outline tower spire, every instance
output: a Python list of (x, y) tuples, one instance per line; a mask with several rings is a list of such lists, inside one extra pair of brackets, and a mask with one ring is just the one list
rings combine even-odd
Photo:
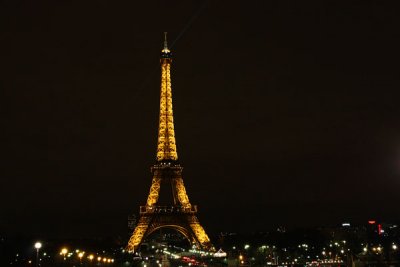
[(164, 32), (164, 50), (167, 50), (168, 49), (167, 40), (167, 32)]
[(170, 51), (167, 45), (167, 34), (165, 31), (164, 36), (164, 47), (161, 53), (161, 82), (160, 103), (159, 124), (158, 133), (157, 156), (156, 154), (157, 161), (178, 161), (175, 137), (173, 116), (172, 101), (171, 77), (170, 73), (170, 69), (172, 61), (172, 56)]
[(170, 57), (170, 50), (168, 49), (167, 36), (167, 32), (164, 32), (164, 44), (162, 52), (162, 58), (164, 54), (164, 56), (169, 55)]

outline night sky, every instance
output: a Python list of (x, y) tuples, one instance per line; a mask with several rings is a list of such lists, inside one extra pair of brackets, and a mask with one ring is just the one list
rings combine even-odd
[(126, 236), (127, 214), (137, 213), (146, 200), (151, 181), (150, 167), (155, 161), (159, 105), (160, 75), (159, 58), (164, 31), (168, 31), (173, 54), (172, 81), (177, 148), (184, 171), (184, 179), (191, 203), (199, 205), (199, 219), (208, 232), (231, 231), (243, 232), (264, 231), (280, 225), (292, 227), (335, 224), (345, 221), (362, 222), (371, 218), (386, 221), (399, 220), (400, 187), (399, 22), (398, 11), (386, 1), (57, 1), (5, 1), (0, 3), (0, 55), (2, 126), (0, 176), (0, 233), (53, 237)]

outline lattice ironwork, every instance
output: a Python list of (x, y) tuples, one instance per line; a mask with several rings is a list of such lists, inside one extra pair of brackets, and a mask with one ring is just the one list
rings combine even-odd
[(150, 190), (147, 201), (147, 206), (151, 207), (152, 206), (156, 203), (157, 203), (161, 186), (161, 178), (155, 177), (152, 179), (152, 183), (150, 189)]
[(183, 183), (183, 179), (181, 178), (176, 178), (178, 179), (174, 179), (175, 186), (177, 193), (177, 197), (181, 205), (186, 208), (190, 208), (191, 204), (190, 205), (189, 199), (187, 195), (186, 190)]
[[(170, 68), (172, 60), (170, 51), (165, 40), (163, 49), (161, 55), (161, 83), (160, 106), (160, 112), (157, 149), (157, 162), (151, 169), (153, 178), (146, 204), (140, 207), (140, 219), (128, 243), (127, 248), (128, 252), (133, 252), (137, 250), (143, 240), (152, 233), (161, 228), (171, 228), (181, 233), (188, 239), (191, 244), (195, 245), (199, 248), (210, 250), (214, 249), (204, 229), (200, 224), (197, 217), (197, 206), (191, 205), (183, 182), (182, 173), (183, 168), (177, 162), (178, 159), (176, 147), (172, 106), (172, 97)], [(157, 205), (161, 187), (165, 184), (171, 184), (173, 199), (170, 206), (163, 206)]]
[(177, 160), (178, 158), (176, 146), (174, 126), (173, 115), (172, 100), (171, 77), (170, 72), (170, 68), (172, 59), (168, 56), (161, 58), (161, 85), (160, 102), (159, 125), (158, 133), (157, 156), (157, 161), (166, 160)]

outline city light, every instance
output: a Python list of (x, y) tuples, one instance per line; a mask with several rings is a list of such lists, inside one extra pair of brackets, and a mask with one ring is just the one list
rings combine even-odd
[(61, 255), (63, 255), (64, 259), (65, 261), (66, 259), (66, 254), (68, 253), (68, 249), (66, 248), (62, 248), (60, 254)]
[[(292, 253), (285, 247), (266, 245), (260, 245), (254, 246), (249, 243), (236, 244), (236, 248), (242, 248), (236, 253), (236, 263), (240, 266), (252, 266), (258, 261), (262, 260), (263, 266), (281, 266), (293, 264), (301, 264), (304, 266), (318, 266), (315, 264), (332, 264), (347, 262), (354, 252), (362, 251), (361, 257), (387, 257), (387, 255), (394, 258), (400, 256), (398, 252), (398, 243), (395, 238), (386, 243), (374, 243), (362, 240), (355, 247), (353, 242), (345, 241), (344, 236), (339, 239), (329, 240), (317, 247), (312, 243), (304, 242), (296, 242), (293, 247), (297, 250)], [(227, 262), (227, 259), (222, 259), (229, 253), (234, 252), (233, 246), (229, 246), (226, 253), (221, 248), (216, 252), (210, 252), (194, 247), (185, 251), (182, 247), (170, 246), (160, 246), (159, 253), (164, 253), (165, 257), (171, 260), (181, 259), (182, 266), (214, 266), (215, 260)], [(113, 251), (101, 250), (85, 251), (82, 249), (78, 250), (70, 247), (64, 247), (56, 253), (66, 257), (64, 264), (79, 266), (89, 266), (94, 265), (106, 267), (115, 265), (115, 261), (112, 257), (120, 257)], [(52, 259), (51, 253), (44, 253), (40, 251), (41, 258), (32, 258), (30, 267), (39, 267), (43, 264), (48, 264)], [(150, 255), (144, 255), (140, 265), (162, 267), (161, 260)], [(16, 262), (21, 262), (21, 254), (17, 253), (13, 255)], [(31, 246), (37, 249), (41, 249), (43, 245), (35, 243)], [(128, 265), (133, 262), (129, 260), (124, 260), (124, 264)], [(179, 254), (184, 251), (189, 254), (184, 256)], [(25, 259), (23, 264), (27, 264), (29, 259)], [(116, 252), (121, 253), (122, 248)], [(307, 253), (307, 249), (313, 251)], [(53, 259), (57, 262), (57, 256)], [(376, 230), (374, 235), (378, 236)], [(319, 251), (318, 255), (313, 253)]]
[(42, 246), (43, 245), (39, 242), (36, 242), (34, 246), (36, 249), (40, 249)]
[[(297, 264), (305, 264), (302, 266), (317, 266), (314, 264), (327, 264), (342, 263), (348, 261), (357, 251), (361, 251), (360, 258), (373, 257), (393, 257), (394, 261), (400, 254), (396, 253), (399, 251), (397, 239), (393, 238), (390, 242), (380, 243), (373, 243), (367, 240), (360, 240), (355, 248), (353, 243), (345, 240), (346, 235), (339, 239), (331, 239), (317, 247), (312, 243), (304, 242), (297, 242), (293, 244), (296, 251), (291, 252), (285, 247), (266, 245), (266, 244), (254, 246), (249, 243), (234, 244), (237, 246), (229, 246), (226, 253), (221, 249), (215, 252), (208, 251), (195, 247), (186, 250), (177, 246), (154, 245), (154, 249), (159, 248), (158, 253), (164, 253), (164, 257), (173, 260), (181, 259), (182, 266), (212, 266), (216, 260), (227, 262), (227, 254), (236, 251), (236, 262), (241, 266), (251, 266), (259, 260), (263, 261), (264, 266), (274, 266), (279, 263), (284, 265)], [(108, 251), (105, 249), (97, 251), (86, 251), (82, 249), (79, 250), (71, 247), (62, 247), (57, 254), (64, 256), (64, 264), (76, 264), (84, 266), (96, 265), (105, 267), (112, 266), (115, 261), (111, 256), (112, 255), (119, 257), (114, 251)], [(25, 265), (31, 260), (30, 267), (36, 267), (50, 263), (52, 257), (51, 253), (45, 253), (41, 251), (35, 258), (25, 259), (23, 261)], [(154, 258), (150, 255), (141, 256), (142, 261), (140, 266), (146, 265), (153, 266), (151, 262), (154, 260), (154, 266), (161, 267), (161, 259)], [(22, 263), (21, 254), (16, 252), (14, 255), (16, 264)], [(42, 243), (37, 242), (32, 245), (37, 251), (43, 247)], [(123, 262), (127, 265), (133, 262), (127, 260)], [(180, 255), (181, 251), (189, 254), (187, 255)], [(376, 229), (374, 229), (374, 234), (378, 236)], [(117, 252), (121, 253), (122, 247)], [(53, 259), (57, 262), (57, 256)], [(312, 249), (310, 253), (305, 252)], [(317, 255), (313, 252), (319, 252)]]
[(38, 267), (39, 265), (39, 251), (42, 246), (43, 245), (39, 242), (37, 242), (34, 244), (34, 248), (35, 247), (37, 251), (35, 252), (37, 252), (36, 255), (36, 266)]

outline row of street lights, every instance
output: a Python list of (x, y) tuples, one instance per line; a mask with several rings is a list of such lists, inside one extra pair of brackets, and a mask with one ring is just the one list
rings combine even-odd
[[(103, 257), (98, 256), (96, 260), (100, 263), (114, 263), (114, 259)], [(69, 258), (70, 256), (73, 253), (68, 254), (68, 249), (66, 248), (62, 248), (60, 252), (60, 255), (63, 255), (65, 261), (66, 260), (67, 253)], [(76, 252), (81, 264), (82, 264), (82, 259), (84, 256), (85, 252), (83, 251), (76, 250), (75, 252)], [(90, 254), (87, 258), (91, 261), (92, 263), (95, 257), (93, 254)]]
[[(39, 250), (41, 249), (42, 245), (42, 243), (38, 241), (34, 245), (35, 250), (36, 248), (36, 267), (39, 267), (39, 260), (40, 262), (39, 255)], [(99, 262), (108, 263), (113, 263), (114, 261), (114, 259), (112, 259), (104, 257), (97, 257), (97, 261)], [(65, 261), (68, 253), (68, 249), (64, 247), (64, 248), (61, 249), (60, 253), (63, 257)], [(85, 253), (86, 252), (82, 251), (76, 250), (76, 252), (80, 261), (81, 265), (82, 263), (82, 259)], [(94, 260), (95, 256), (92, 254), (91, 253), (88, 257), (88, 258), (91, 262)]]

